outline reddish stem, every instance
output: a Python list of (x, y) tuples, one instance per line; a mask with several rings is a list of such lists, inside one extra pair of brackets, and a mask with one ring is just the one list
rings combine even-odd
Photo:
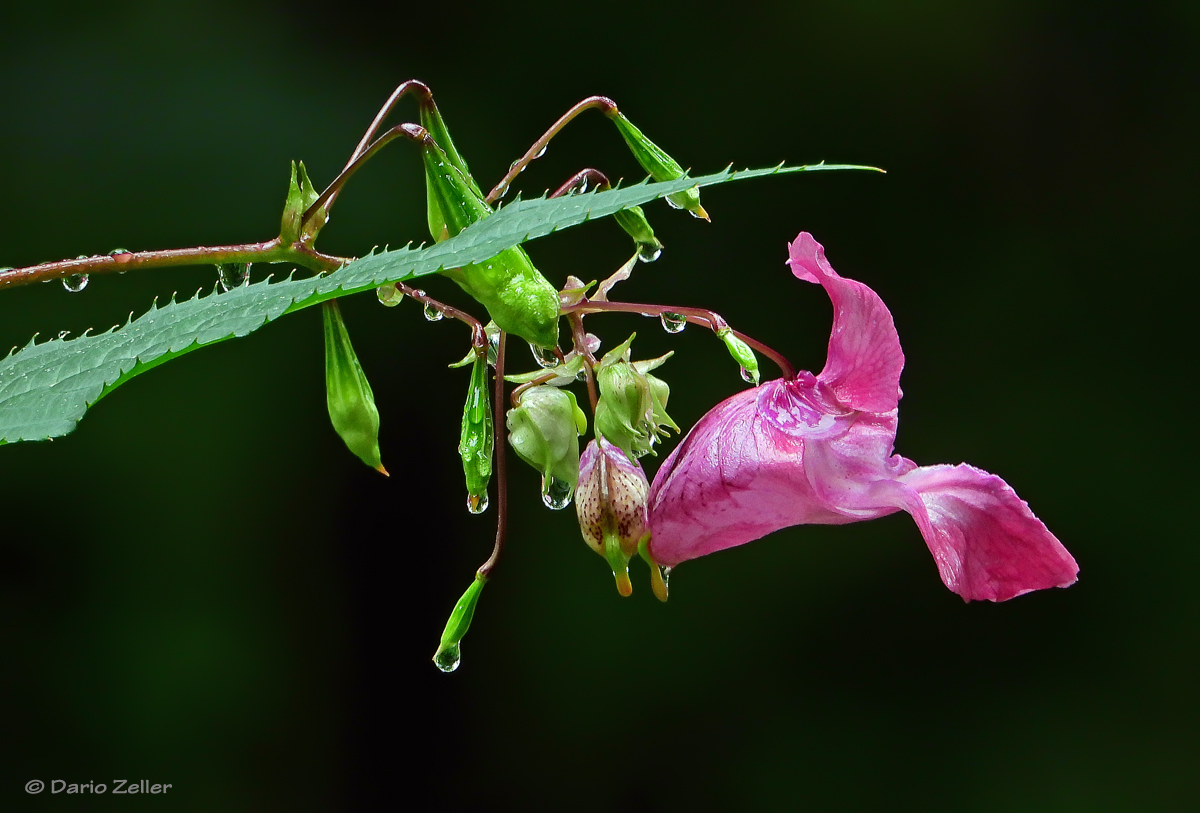
[(496, 358), (493, 400), (493, 413), (495, 468), (497, 491), (497, 530), (493, 550), (489, 558), (477, 571), (477, 576), (482, 579), (489, 578), (502, 553), (506, 539), (507, 511), (506, 467), (506, 431), (504, 401), (504, 374), (506, 333), (500, 332)]

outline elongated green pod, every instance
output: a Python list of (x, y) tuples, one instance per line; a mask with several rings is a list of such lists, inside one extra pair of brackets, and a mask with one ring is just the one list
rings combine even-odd
[[(657, 182), (677, 180), (686, 174), (682, 168), (671, 156), (650, 140), (620, 112), (614, 112), (610, 116), (635, 158), (643, 168)], [(698, 189), (694, 188), (668, 196), (667, 201), (677, 208), (685, 209), (695, 216), (708, 220), (708, 215), (700, 204)]]
[(716, 335), (724, 342), (730, 354), (740, 365), (745, 379), (756, 385), (760, 382), (760, 374), (758, 362), (756, 355), (752, 349), (730, 329), (727, 327), (717, 331)]
[(434, 663), (442, 672), (451, 672), (458, 668), (461, 661), (461, 653), (460, 642), (468, 631), (481, 593), (487, 579), (478, 575), (455, 605), (442, 634), (438, 648), (433, 658)]
[(644, 262), (652, 262), (658, 258), (662, 252), (663, 244), (658, 240), (643, 211), (640, 206), (635, 206), (615, 213), (614, 218), (624, 231), (635, 241), (638, 258)]
[(474, 514), (486, 510), (488, 502), (487, 491), (492, 471), (492, 462), (494, 439), (492, 408), (489, 395), (486, 354), (475, 356), (468, 393), (463, 413), (459, 446), (468, 495), (468, 508)]
[(333, 426), (348, 448), (366, 464), (386, 475), (388, 471), (382, 466), (378, 442), (379, 417), (371, 388), (353, 348), (336, 300), (322, 302), (326, 367), (327, 405)]
[[(500, 328), (540, 347), (551, 348), (558, 346), (559, 301), (557, 291), (533, 265), (523, 247), (508, 248), (484, 263), (472, 264), (442, 272), (487, 308), (492, 319)], [(468, 226), (492, 214), (491, 210), (466, 176), (437, 144), (428, 138), (422, 147), (427, 180), (445, 223), (446, 236), (455, 236)]]

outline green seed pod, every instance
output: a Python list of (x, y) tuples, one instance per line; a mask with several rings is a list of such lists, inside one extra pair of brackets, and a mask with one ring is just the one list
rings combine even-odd
[(579, 467), (578, 437), (588, 429), (586, 417), (578, 405), (573, 393), (553, 386), (543, 385), (533, 387), (521, 394), (519, 405), (508, 412), (507, 421), (510, 442), (518, 456), (541, 474), (543, 499), (553, 508), (565, 507), (578, 481)]
[(743, 377), (757, 386), (760, 379), (760, 373), (757, 358), (753, 350), (741, 339), (734, 334), (728, 327), (718, 330), (716, 335), (724, 342), (730, 354), (741, 366)]
[(488, 369), (485, 356), (476, 355), (472, 369), (470, 384), (462, 418), (459, 451), (462, 461), (468, 495), (468, 508), (473, 513), (482, 513), (488, 506), (487, 490), (492, 470), (492, 458), (494, 442), (492, 409), (487, 385)]
[(486, 582), (485, 578), (478, 575), (455, 605), (442, 634), (438, 648), (433, 658), (434, 663), (442, 672), (451, 672), (458, 668), (461, 661), (461, 653), (460, 642), (468, 631), (481, 593)]
[[(676, 180), (685, 176), (685, 172), (675, 160), (648, 138), (621, 113), (616, 112), (610, 115), (633, 155), (646, 172), (657, 182)], [(667, 197), (668, 202), (675, 207), (685, 209), (696, 217), (708, 220), (708, 215), (700, 204), (698, 189), (693, 188)]]
[(644, 213), (640, 206), (635, 206), (619, 211), (613, 216), (617, 222), (635, 241), (638, 258), (644, 262), (652, 262), (658, 258), (662, 251), (663, 245), (657, 238)]
[(371, 388), (353, 348), (336, 300), (330, 300), (322, 303), (325, 346), (327, 398), (328, 411), (334, 428), (350, 450), (368, 465), (386, 475), (386, 471), (381, 462), (378, 440), (379, 418)]
[[(559, 301), (557, 291), (533, 265), (524, 249), (518, 246), (506, 250), (485, 262), (452, 269), (445, 269), (444, 273), (484, 306), (500, 328), (540, 347), (551, 348), (558, 346)], [(427, 140), (423, 147), (426, 177), (441, 218), (445, 225), (445, 237), (453, 237), (468, 226), (489, 216), (492, 211), (467, 175), (452, 162), (447, 154), (433, 140)], [(434, 239), (443, 239), (435, 231)]]

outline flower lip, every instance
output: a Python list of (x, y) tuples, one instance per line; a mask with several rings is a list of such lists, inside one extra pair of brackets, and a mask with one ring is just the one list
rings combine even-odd
[(840, 435), (849, 430), (857, 413), (840, 402), (830, 387), (808, 371), (801, 371), (793, 381), (778, 380), (764, 384), (759, 389), (756, 401), (757, 410), (768, 422), (782, 433), (796, 437), (825, 438)]

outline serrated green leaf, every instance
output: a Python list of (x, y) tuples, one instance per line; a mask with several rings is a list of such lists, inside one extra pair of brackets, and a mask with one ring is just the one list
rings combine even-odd
[(100, 334), (30, 344), (0, 361), (0, 443), (54, 438), (71, 432), (90, 406), (134, 376), (199, 347), (248, 334), (280, 316), (343, 295), (372, 290), (378, 286), (483, 261), (512, 246), (687, 189), (792, 172), (840, 169), (873, 169), (865, 166), (821, 165), (722, 172), (663, 183), (643, 183), (620, 189), (547, 199), (514, 202), (451, 239), (435, 245), (374, 253), (327, 275), (272, 283), (269, 279), (216, 294), (157, 307), (122, 327)]

